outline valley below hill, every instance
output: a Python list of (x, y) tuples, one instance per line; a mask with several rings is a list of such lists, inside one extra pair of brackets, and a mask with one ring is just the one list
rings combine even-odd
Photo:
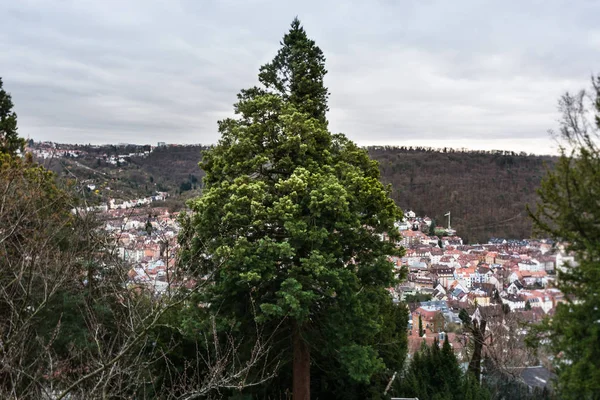
[[(391, 185), (393, 198), (402, 209), (415, 211), (418, 215), (429, 216), (439, 226), (447, 226), (446, 212), (452, 212), (451, 226), (468, 243), (487, 242), (492, 236), (519, 239), (532, 237), (532, 224), (526, 209), (527, 205), (534, 208), (537, 201), (537, 189), (548, 168), (552, 168), (557, 158), (502, 151), (468, 151), (448, 149), (438, 150), (423, 148), (379, 146), (367, 148), (371, 157), (379, 162), (382, 182)], [(44, 164), (61, 175), (77, 177), (88, 189), (92, 203), (106, 202), (111, 198), (127, 199), (152, 195), (155, 191), (168, 192), (170, 196), (162, 205), (175, 209), (183, 208), (187, 199), (201, 195), (203, 171), (197, 166), (207, 145), (171, 145), (152, 148), (148, 146), (101, 146), (52, 144), (49, 150), (47, 144), (32, 144), (31, 148), (37, 156), (45, 152)]]

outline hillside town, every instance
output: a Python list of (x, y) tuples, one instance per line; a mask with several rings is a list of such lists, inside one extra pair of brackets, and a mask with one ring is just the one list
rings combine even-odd
[[(402, 245), (405, 249), (404, 257), (393, 260), (398, 269), (404, 268), (408, 271), (407, 280), (393, 292), (402, 301), (409, 295), (422, 294), (431, 296), (433, 300), (456, 302), (460, 304), (486, 306), (493, 302), (494, 296), (513, 311), (528, 308), (539, 308), (546, 314), (551, 313), (556, 304), (562, 300), (560, 292), (552, 287), (556, 277), (555, 272), (567, 264), (574, 264), (574, 257), (565, 254), (563, 246), (550, 240), (514, 240), (493, 238), (486, 244), (464, 244), (460, 236), (430, 236), (423, 231), (430, 231), (431, 220), (427, 217), (419, 218), (409, 211), (406, 220), (399, 224), (402, 237)], [(434, 231), (444, 231), (443, 227), (436, 227)]]
[[(398, 286), (389, 290), (395, 301), (408, 303), (410, 308), (409, 329), (412, 346), (408, 350), (417, 351), (423, 338), (430, 341), (450, 330), (456, 330), (462, 323), (459, 317), (460, 310), (499, 309), (506, 313), (512, 313), (525, 322), (539, 322), (545, 315), (552, 315), (557, 304), (565, 300), (563, 294), (553, 286), (556, 276), (555, 272), (564, 266), (575, 262), (572, 256), (566, 255), (561, 245), (548, 240), (513, 240), (493, 238), (486, 244), (464, 244), (459, 236), (431, 236), (425, 233), (431, 231), (431, 219), (418, 217), (407, 210), (405, 220), (398, 223), (405, 252), (404, 257), (392, 259), (398, 271), (407, 271), (406, 279)], [(166, 289), (168, 282), (178, 285), (183, 282), (174, 282), (167, 279), (175, 267), (179, 226), (177, 219), (178, 213), (169, 213), (168, 209), (159, 207), (127, 209), (112, 207), (101, 214), (106, 221), (106, 228), (116, 236), (118, 243), (117, 251), (121, 258), (132, 265), (129, 275), (129, 284), (151, 285), (159, 293)], [(450, 332), (448, 337), (459, 352), (463, 345), (458, 334)], [(418, 336), (417, 329), (419, 315), (424, 326), (424, 335)], [(448, 228), (435, 227), (435, 231), (448, 231)], [(427, 299), (421, 302), (415, 302), (410, 299)]]
[(176, 255), (179, 247), (177, 239), (180, 228), (177, 218), (179, 213), (170, 213), (166, 207), (146, 207), (142, 208), (110, 208), (99, 214), (100, 218), (104, 220), (106, 230), (114, 236), (116, 245), (116, 252), (120, 258), (131, 266), (128, 276), (128, 282), (129, 286), (142, 285), (152, 288), (158, 294), (162, 294), (170, 287), (177, 287), (187, 282), (176, 279), (173, 275), (176, 267)]
[[(406, 211), (404, 220), (397, 223), (402, 239), (401, 244), (405, 249), (404, 257), (392, 259), (398, 271), (404, 271), (406, 279), (390, 291), (396, 302), (406, 302), (409, 308), (409, 355), (419, 351), (424, 341), (430, 346), (434, 340), (442, 341), (447, 338), (451, 344), (458, 359), (466, 363), (468, 340), (460, 315), (462, 310), (471, 318), (483, 316), (488, 321), (487, 353), (495, 350), (505, 355), (504, 363), (529, 374), (547, 374), (548, 370), (530, 358), (524, 344), (527, 325), (541, 321), (546, 316), (552, 316), (558, 304), (565, 301), (563, 293), (554, 287), (556, 272), (568, 265), (576, 265), (574, 257), (565, 253), (564, 245), (548, 240), (517, 240), (493, 238), (484, 244), (467, 244), (449, 227), (432, 226), (431, 218), (416, 216), (412, 211)], [(494, 330), (499, 330), (505, 341), (497, 340), (493, 344)], [(538, 380), (534, 386), (542, 388), (547, 385)]]
[[(37, 142), (30, 140), (24, 151), (31, 153), (35, 158), (43, 160), (57, 158), (71, 158), (73, 159), (91, 157), (105, 162), (112, 165), (124, 165), (128, 163), (127, 158), (136, 157), (147, 157), (156, 146), (144, 145), (146, 146), (134, 146), (143, 148), (136, 152), (110, 154), (106, 152), (94, 155), (90, 155), (87, 151), (81, 149), (77, 146), (65, 144), (60, 144), (49, 141)], [(99, 149), (103, 147), (98, 145), (89, 145), (89, 147)], [(120, 147), (128, 146), (128, 144), (121, 144)]]

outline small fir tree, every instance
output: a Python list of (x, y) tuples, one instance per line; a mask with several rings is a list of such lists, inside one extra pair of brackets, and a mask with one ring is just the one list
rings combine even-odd
[(1, 77), (0, 79), (0, 154), (16, 155), (19, 152), (23, 152), (26, 141), (24, 139), (19, 137), (17, 131), (17, 114), (12, 110), (13, 104), (11, 96), (3, 88), (3, 82)]

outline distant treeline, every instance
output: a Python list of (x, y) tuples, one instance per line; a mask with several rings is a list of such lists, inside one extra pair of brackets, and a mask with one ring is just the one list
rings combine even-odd
[[(519, 157), (536, 157), (536, 155), (531, 153), (527, 153), (523, 151), (519, 152), (504, 150), (472, 150), (465, 148), (454, 148), (448, 147), (438, 148), (423, 146), (390, 146), (387, 145), (383, 146), (366, 146), (370, 153), (393, 151), (399, 151), (413, 153), (411, 152), (440, 153), (463, 153), (476, 154), (497, 155)], [(540, 157), (546, 157), (545, 155)]]
[[(57, 149), (72, 149), (85, 151), (89, 153), (126, 154), (137, 152), (149, 151), (154, 147), (155, 151), (180, 152), (185, 152), (199, 150), (205, 150), (213, 146), (212, 145), (194, 144), (167, 144), (164, 146), (156, 147), (149, 144), (107, 144), (103, 145), (81, 144), (72, 144), (54, 143)], [(510, 151), (511, 150), (474, 150), (463, 148), (442, 147), (438, 148), (425, 146), (403, 146), (385, 145), (383, 146), (366, 146), (369, 152), (390, 151), (417, 152), (425, 152), (429, 153), (433, 152), (442, 153), (459, 153), (482, 154), (527, 157), (536, 157), (536, 155), (531, 153)], [(40, 144), (43, 142), (35, 142), (31, 140), (29, 145)]]

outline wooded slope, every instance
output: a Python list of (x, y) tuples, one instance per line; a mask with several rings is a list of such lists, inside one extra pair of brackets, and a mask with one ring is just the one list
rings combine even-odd
[(447, 226), (447, 218), (443, 215), (449, 211), (452, 215), (451, 225), (466, 242), (485, 242), (491, 237), (525, 238), (531, 236), (531, 222), (527, 215), (526, 204), (534, 206), (537, 199), (536, 191), (547, 168), (553, 167), (556, 157), (527, 155), (523, 153), (503, 152), (473, 152), (449, 150), (443, 151), (390, 147), (370, 147), (369, 151), (372, 157), (379, 161), (383, 181), (392, 185), (394, 200), (404, 209), (411, 209), (421, 216), (426, 215), (436, 220), (438, 225)]
[[(371, 157), (379, 162), (383, 181), (392, 185), (394, 199), (402, 209), (411, 209), (421, 216), (430, 216), (439, 225), (447, 226), (447, 220), (444, 216), (449, 210), (452, 214), (452, 226), (466, 242), (485, 242), (491, 237), (522, 238), (530, 237), (532, 224), (526, 213), (526, 204), (535, 205), (537, 199), (536, 190), (547, 168), (552, 168), (556, 158), (549, 156), (538, 156), (500, 151), (489, 152), (463, 151), (448, 149), (440, 150), (384, 146), (368, 148)], [(147, 195), (156, 190), (167, 190), (172, 194), (171, 201), (200, 195), (203, 173), (198, 166), (204, 146), (188, 146), (157, 147), (147, 158), (131, 157), (127, 165), (119, 167), (111, 166), (92, 157), (97, 152), (112, 154), (126, 154), (140, 149), (109, 146), (100, 149), (82, 148), (90, 153), (90, 159), (79, 159), (80, 162), (113, 177), (111, 185), (115, 187), (126, 186), (131, 190)], [(81, 170), (82, 174), (93, 176), (92, 171)]]

